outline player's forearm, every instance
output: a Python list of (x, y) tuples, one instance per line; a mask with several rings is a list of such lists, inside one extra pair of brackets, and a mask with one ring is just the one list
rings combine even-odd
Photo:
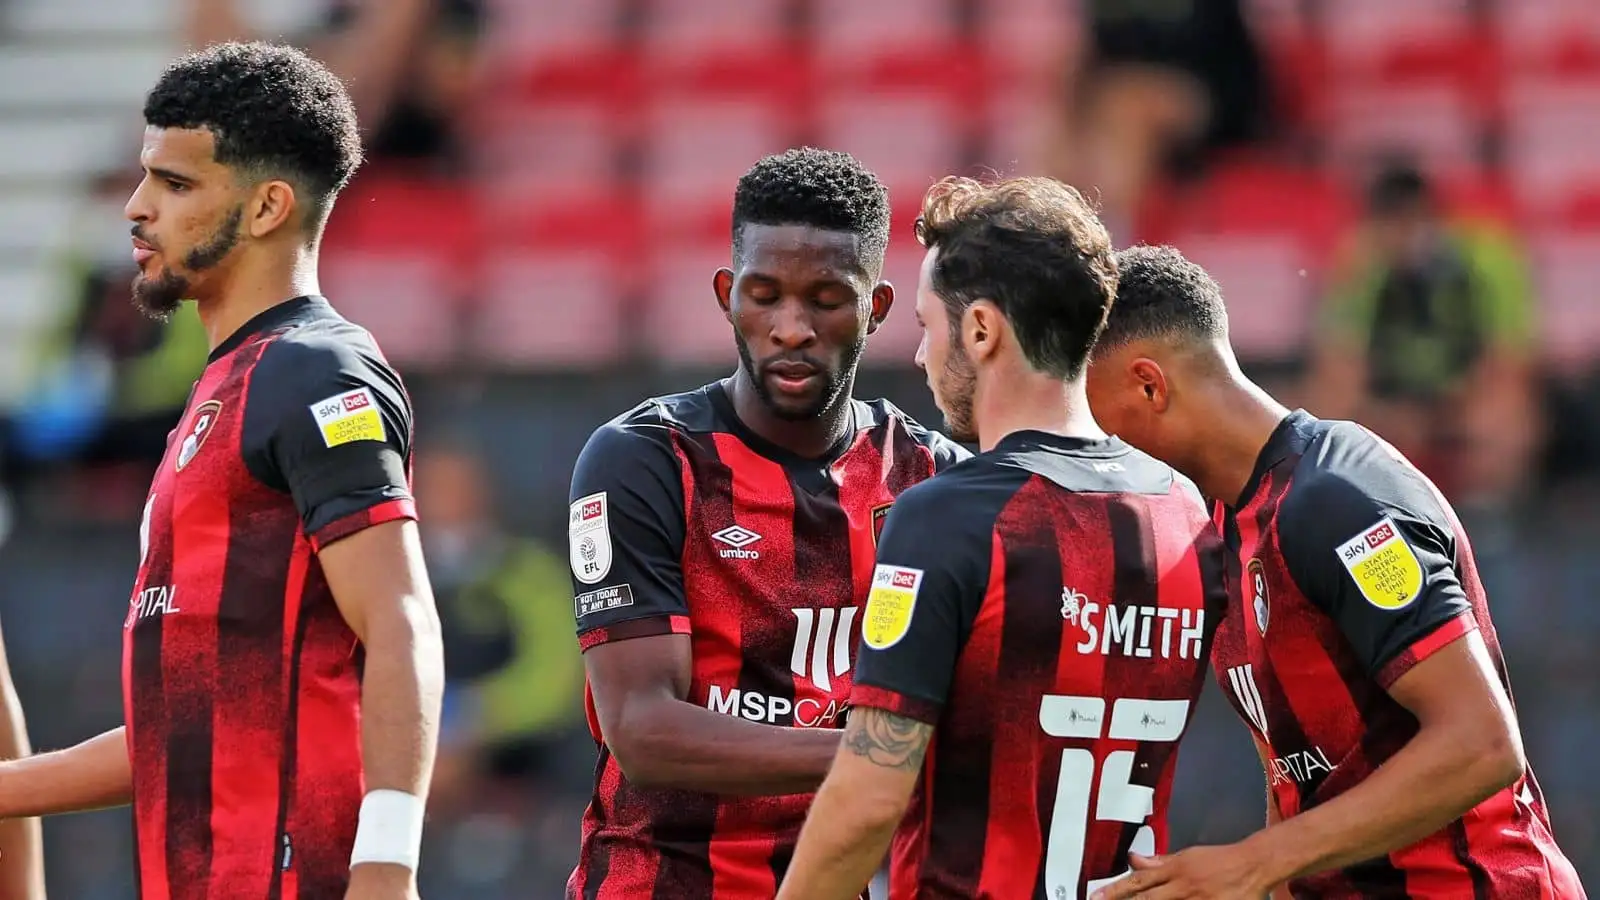
[(0, 819), (22, 818), (99, 809), (125, 805), (132, 800), (132, 776), (124, 727), (119, 727), (68, 749), (23, 758), (0, 764)]
[(369, 621), (365, 638), (366, 659), (362, 700), (362, 744), (365, 779), (369, 790), (390, 789), (426, 798), (436, 751), (444, 679), (442, 645), (437, 615), (429, 604), (419, 602), (399, 605), (396, 613)]
[[(44, 874), (41, 827), (38, 818), (20, 818), (0, 822), (0, 871), (0, 898), (7, 900), (44, 900)], [(0, 758), (8, 761), (21, 759), (31, 754), (22, 706), (8, 677), (0, 687)]]
[(1295, 878), (1356, 864), (1410, 845), (1434, 833), (1522, 775), (1524, 763), (1514, 736), (1471, 734), (1443, 727), (1424, 728), (1402, 749), (1370, 777), (1333, 800), (1288, 819), (1249, 838), (1276, 885)]
[(717, 713), (680, 700), (667, 699), (638, 705), (619, 719), (616, 737), (608, 734), (607, 742), (629, 780), (636, 785), (744, 795), (782, 795), (814, 791), (821, 784), (838, 749), (840, 734), (839, 730), (790, 728), (761, 724)]
[(877, 800), (870, 791), (855, 794), (831, 781), (823, 783), (803, 828), (793, 861), (777, 895), (777, 900), (854, 900), (860, 896), (881, 863), (892, 840), (894, 831), (904, 812), (905, 805)]

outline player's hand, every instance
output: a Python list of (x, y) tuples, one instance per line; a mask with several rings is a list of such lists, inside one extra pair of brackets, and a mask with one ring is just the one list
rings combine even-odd
[(1218, 846), (1196, 846), (1168, 856), (1152, 858), (1129, 854), (1134, 873), (1096, 892), (1090, 900), (1124, 900), (1131, 897), (1140, 900), (1264, 900), (1273, 886), (1265, 881), (1260, 863), (1254, 853), (1240, 844)]
[(382, 864), (366, 863), (352, 867), (350, 881), (344, 900), (420, 900), (414, 872), (405, 866)]

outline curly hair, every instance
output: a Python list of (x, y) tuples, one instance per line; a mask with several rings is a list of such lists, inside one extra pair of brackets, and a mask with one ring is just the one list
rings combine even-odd
[(803, 147), (762, 158), (739, 180), (735, 193), (732, 220), (732, 235), (735, 254), (741, 253), (744, 225), (804, 225), (819, 229), (851, 233), (858, 237), (861, 257), (871, 271), (880, 271), (890, 231), (890, 208), (887, 188), (853, 156), (842, 152)]
[(1117, 255), (1120, 277), (1117, 300), (1101, 339), (1102, 346), (1118, 346), (1134, 340), (1175, 337), (1201, 341), (1227, 340), (1228, 319), (1220, 287), (1208, 272), (1173, 247), (1140, 245), (1122, 250)]
[(362, 161), (362, 147), (355, 108), (342, 82), (321, 63), (296, 48), (261, 42), (227, 42), (183, 56), (169, 65), (145, 98), (144, 119), (155, 128), (206, 129), (215, 136), (215, 161), (235, 169), (251, 182), (274, 177), (295, 184), (307, 197), (306, 226), (314, 233), (320, 230), (338, 192), (346, 185)]
[(1117, 294), (1118, 271), (1109, 234), (1091, 206), (1075, 188), (1050, 178), (1023, 177), (986, 184), (970, 178), (950, 176), (933, 185), (926, 194), (916, 226), (917, 240), (937, 253), (932, 270), (931, 288), (945, 303), (954, 335), (967, 307), (982, 298), (995, 304), (1013, 327), (1022, 353), (1033, 368), (1067, 380), (1080, 376)]

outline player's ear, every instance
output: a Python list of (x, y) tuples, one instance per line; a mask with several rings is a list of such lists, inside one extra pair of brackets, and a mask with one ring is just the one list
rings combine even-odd
[(252, 238), (264, 238), (291, 223), (297, 208), (297, 198), (294, 187), (286, 181), (274, 179), (257, 185), (245, 206), (244, 217), (247, 229)]
[(1138, 357), (1130, 365), (1130, 374), (1146, 402), (1150, 403), (1152, 411), (1159, 413), (1165, 412), (1169, 404), (1169, 387), (1165, 373), (1156, 362), (1146, 357)]
[(976, 362), (992, 357), (1000, 347), (1004, 316), (992, 301), (981, 299), (971, 304), (963, 313), (961, 331), (968, 355)]
[(870, 298), (871, 306), (868, 322), (867, 333), (873, 334), (887, 317), (895, 299), (895, 292), (892, 284), (887, 281), (881, 281), (874, 287)]
[(724, 267), (717, 270), (713, 278), (713, 287), (719, 306), (728, 320), (732, 322), (731, 303), (731, 297), (734, 280), (734, 273), (729, 269)]

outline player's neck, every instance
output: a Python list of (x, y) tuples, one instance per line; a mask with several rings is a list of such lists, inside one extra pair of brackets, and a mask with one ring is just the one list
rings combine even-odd
[(853, 377), (847, 380), (840, 393), (839, 400), (818, 416), (804, 419), (788, 419), (775, 415), (758, 396), (747, 375), (742, 370), (726, 382), (726, 390), (735, 415), (743, 425), (763, 440), (785, 451), (807, 459), (817, 459), (826, 455), (838, 445), (851, 425), (850, 399), (853, 395)]
[(987, 452), (1010, 434), (1023, 431), (1035, 431), (1075, 438), (1104, 439), (1106, 435), (1092, 416), (1082, 380), (1063, 382), (1057, 378), (1031, 373), (1003, 380), (980, 377), (973, 396), (973, 415), (980, 451)]
[(1206, 392), (1197, 420), (1205, 426), (1201, 439), (1196, 441), (1198, 458), (1183, 469), (1206, 495), (1233, 507), (1246, 499), (1242, 495), (1254, 474), (1261, 455), (1272, 435), (1290, 411), (1268, 393), (1240, 373), (1217, 384)]
[(269, 308), (298, 297), (320, 293), (316, 270), (316, 255), (306, 250), (287, 264), (281, 261), (252, 265), (252, 260), (242, 258), (215, 295), (197, 300), (197, 312), (208, 337), (209, 349), (214, 350), (253, 318)]

